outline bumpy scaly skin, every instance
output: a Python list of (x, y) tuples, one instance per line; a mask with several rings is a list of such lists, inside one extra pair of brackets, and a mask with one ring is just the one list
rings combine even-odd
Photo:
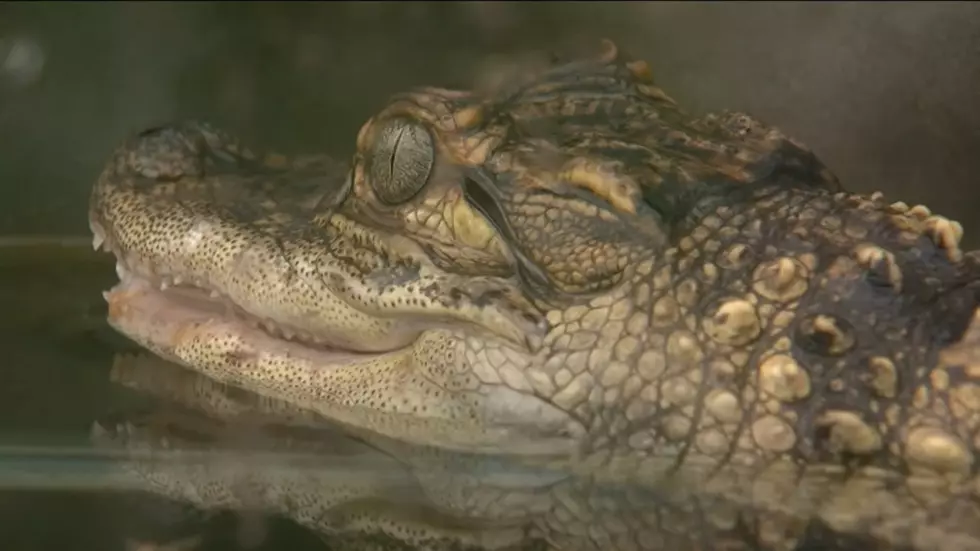
[[(560, 65), (489, 96), (431, 88), (400, 96), (362, 128), (348, 181), (313, 202), (288, 197), (296, 167), (287, 167), (270, 187), (269, 166), (205, 126), (174, 127), (137, 139), (119, 151), (93, 191), (92, 227), (128, 265), (146, 277), (177, 277), (231, 298), (239, 307), (302, 336), (377, 354), (340, 359), (324, 356), (299, 357), (267, 335), (210, 315), (163, 320), (160, 293), (137, 285), (110, 295), (111, 319), (119, 329), (156, 352), (213, 377), (342, 421), (389, 452), (417, 458), (409, 447), (519, 455), (522, 462), (570, 473), (526, 492), (504, 491), (481, 479), (472, 499), (449, 482), (426, 478), (422, 459), (414, 467), (432, 499), (460, 518), (523, 524), (558, 549), (791, 549), (804, 542), (923, 549), (980, 549), (976, 450), (980, 441), (980, 261), (959, 249), (961, 226), (921, 208), (847, 193), (811, 152), (777, 131), (739, 113), (692, 118), (651, 82), (647, 65), (626, 59), (611, 46), (599, 58)], [(233, 160), (234, 169), (200, 169), (201, 158)], [(279, 189), (278, 200), (253, 204), (257, 190)], [(196, 159), (196, 171), (173, 169)]]

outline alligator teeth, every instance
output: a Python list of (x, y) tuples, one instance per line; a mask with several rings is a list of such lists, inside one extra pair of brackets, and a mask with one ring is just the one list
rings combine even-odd
[(183, 278), (179, 276), (175, 276), (172, 280), (173, 285), (180, 285), (184, 282)]
[(221, 298), (219, 297), (221, 296), (219, 292), (215, 290), (211, 290), (209, 293), (209, 297), (213, 299)]
[(161, 279), (159, 284), (159, 288), (162, 292), (166, 290), (170, 287), (170, 283), (165, 279)]
[(117, 276), (120, 280), (124, 280), (129, 278), (130, 274), (129, 270), (123, 262), (117, 260), (115, 268)]
[(225, 312), (225, 316), (232, 319), (238, 319), (239, 317), (234, 304), (230, 300), (227, 299), (223, 300)]
[(98, 250), (105, 242), (106, 246), (106, 250), (108, 250), (108, 245), (106, 242), (106, 233), (101, 225), (97, 222), (91, 219), (90, 218), (89, 225), (90, 229), (93, 235), (93, 250)]
[(153, 276), (154, 272), (151, 265), (135, 255), (128, 255), (126, 259), (126, 265), (133, 271), (141, 275), (148, 276)]

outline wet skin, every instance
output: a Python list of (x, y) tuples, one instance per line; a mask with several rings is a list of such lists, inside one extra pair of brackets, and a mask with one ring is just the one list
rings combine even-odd
[[(296, 159), (255, 152), (224, 132), (199, 122), (146, 130), (116, 151), (93, 189), (90, 219), (96, 242), (117, 255), (121, 284), (107, 294), (113, 327), (155, 353), (213, 379), (317, 413), (399, 460), (501, 456), (559, 474), (526, 488), (503, 488), (489, 480), (419, 480), (437, 509), (479, 535), (484, 526), (507, 527), (510, 540), (467, 539), (443, 522), (416, 522), (383, 507), (335, 529), (382, 533), (423, 548), (464, 541), (483, 549), (541, 540), (556, 549), (790, 549), (813, 540), (840, 547), (870, 540), (885, 549), (980, 549), (976, 451), (980, 442), (980, 254), (960, 250), (961, 226), (925, 208), (847, 192), (811, 150), (745, 113), (690, 115), (653, 83), (649, 67), (607, 46), (599, 56), (554, 65), (490, 93), (424, 88), (398, 96), (361, 128), (349, 166), (316, 156)], [(612, 483), (635, 485), (646, 498), (603, 498)], [(309, 507), (343, 510), (345, 500), (325, 490)]]

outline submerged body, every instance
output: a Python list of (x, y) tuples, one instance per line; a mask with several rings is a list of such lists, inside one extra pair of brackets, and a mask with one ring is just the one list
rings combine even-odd
[[(921, 208), (848, 193), (810, 151), (778, 131), (742, 114), (690, 116), (652, 82), (647, 65), (625, 58), (610, 45), (602, 55), (545, 69), (505, 89), (481, 93), (428, 88), (398, 97), (360, 130), (353, 163), (343, 168), (320, 158), (294, 160), (254, 153), (220, 131), (198, 123), (145, 131), (117, 151), (93, 190), (90, 218), (96, 238), (119, 258), (121, 285), (107, 294), (112, 325), (145, 347), (204, 375), (317, 413), (410, 465), (444, 452), (450, 458), (502, 456), (556, 473), (529, 486), (506, 487), (476, 475), (470, 480), (419, 478), (435, 508), (476, 534), (490, 526), (509, 530), (509, 539), (468, 539), (477, 548), (501, 548), (540, 540), (556, 549), (791, 549), (810, 541), (837, 547), (872, 544), (887, 549), (980, 549), (977, 452), (980, 435), (980, 262), (960, 249), (961, 226)], [(312, 522), (320, 530), (379, 532), (422, 547), (462, 540), (459, 531), (362, 510), (354, 523)], [(324, 508), (342, 511), (345, 499), (323, 495)], [(608, 493), (609, 484), (636, 490)]]

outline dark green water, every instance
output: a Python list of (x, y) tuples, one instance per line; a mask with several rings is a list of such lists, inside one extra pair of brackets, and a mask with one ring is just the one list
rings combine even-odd
[(86, 456), (92, 422), (112, 411), (137, 404), (142, 398), (108, 381), (113, 355), (132, 346), (105, 325), (105, 305), (101, 293), (116, 280), (111, 256), (93, 252), (85, 240), (61, 241), (41, 240), (28, 244), (0, 240), (0, 549), (7, 551), (149, 551), (153, 548), (136, 546), (140, 540), (167, 541), (187, 535), (203, 535), (206, 539), (199, 549), (218, 550), (324, 549), (317, 538), (288, 523), (274, 519), (249, 519), (229, 514), (207, 521), (184, 507), (149, 495), (118, 488), (110, 462)]

